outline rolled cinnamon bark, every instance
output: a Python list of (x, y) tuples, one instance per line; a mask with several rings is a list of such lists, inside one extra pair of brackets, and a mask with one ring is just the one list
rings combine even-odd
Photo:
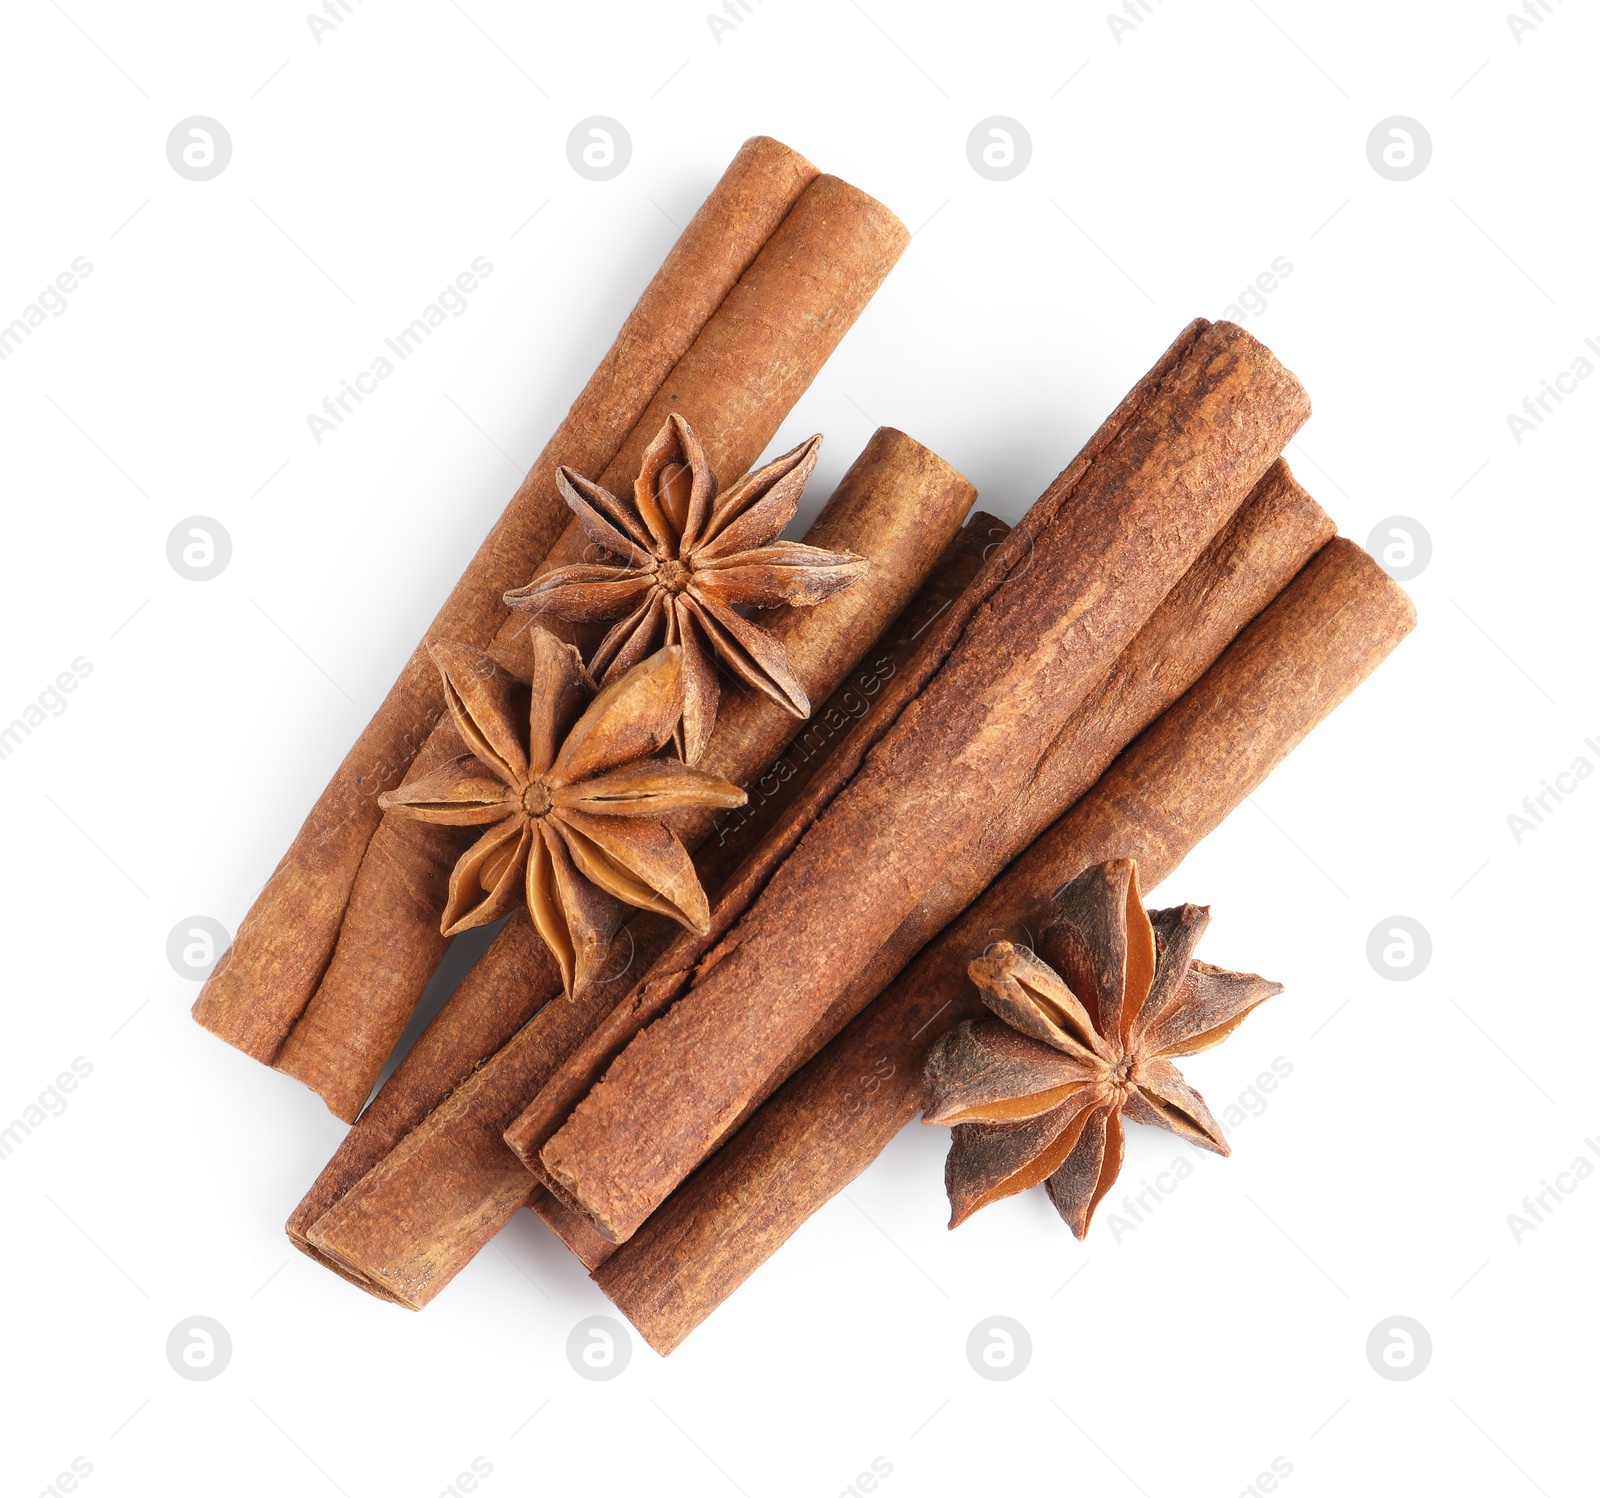
[(1048, 744), (1267, 470), (1310, 411), (1303, 389), (1267, 350), (1236, 325), (1220, 323), (1199, 328), (1118, 432), (1074, 482), (1058, 480), (990, 559), (998, 581), (936, 675), (904, 712), (731, 933), (720, 960), (656, 1022), (634, 1039), (539, 1153), (546, 1172), (605, 1237), (621, 1243), (706, 1156), (827, 1012), (843, 987), (936, 882), (950, 858), (976, 840), (994, 811), (1024, 790)]
[(759, 798), (736, 814), (754, 813), (732, 827), (701, 855), (705, 887), (717, 891), (707, 934), (676, 932), (654, 961), (635, 963), (634, 972), (644, 974), (543, 1081), (531, 1103), (504, 1133), (506, 1142), (546, 1189), (531, 1196), (528, 1204), (590, 1269), (602, 1262), (610, 1248), (582, 1215), (552, 1194), (538, 1167), (537, 1151), (623, 1046), (686, 988), (698, 964), (732, 926), (843, 783), (931, 671), (923, 642), (937, 622), (967, 605), (963, 595), (1000, 538), (1011, 528), (982, 512), (975, 513), (914, 602), (755, 785)]
[[(745, 1114), (858, 1012), (930, 938), (964, 910), (1017, 854), (1093, 783), (1121, 749), (1196, 680), (1244, 625), (1270, 601), (1335, 531), (1332, 522), (1279, 460), (1179, 582), (1053, 740), (1022, 792), (997, 807), (970, 848), (949, 863), (913, 911), (839, 996), (744, 1110)], [(542, 1169), (539, 1151), (627, 1043), (719, 960), (717, 944), (743, 915), (821, 808), (812, 805), (802, 825), (785, 838), (782, 820), (717, 896), (707, 935), (680, 931), (636, 988), (554, 1074), (506, 1133), (506, 1142), (548, 1189), (564, 1195)], [(828, 799), (838, 789), (824, 778), (801, 793), (801, 807), (814, 795)], [(840, 754), (827, 767), (847, 776), (850, 759)], [(591, 1260), (599, 1256), (581, 1233), (577, 1243)]]
[(748, 783), (749, 802), (717, 816), (699, 851), (698, 863), (706, 889), (718, 894), (754, 851), (765, 844), (773, 828), (784, 822), (820, 773), (834, 770), (834, 757), (844, 740), (884, 699), (890, 685), (915, 674), (911, 664), (929, 633), (956, 608), (996, 544), (1012, 527), (984, 511), (972, 511), (961, 531), (953, 538), (916, 596), (856, 663), (842, 683), (799, 729), (766, 771)]
[[(560, 991), (560, 976), (525, 915), (510, 921), (383, 1088), (289, 1222), (290, 1236), (299, 1246), (373, 1291), (418, 1307), (433, 1296), (527, 1197), (533, 1183), (499, 1136), (548, 1073), (631, 986), (677, 927), (641, 914), (624, 928), (617, 976), (571, 998), (545, 1002)], [(782, 639), (807, 694), (826, 698), (909, 601), (953, 538), (974, 495), (971, 484), (921, 445), (893, 429), (879, 430), (806, 535), (811, 544), (856, 551), (872, 564), (859, 583), (814, 608), (774, 610), (763, 619)], [(794, 734), (796, 722), (774, 703), (731, 685), (701, 767), (742, 783), (760, 774)], [(703, 824), (681, 829), (692, 841), (710, 830)]]
[(814, 1213), (861, 1174), (920, 1109), (922, 1057), (940, 1034), (983, 1009), (966, 975), (967, 962), (1000, 931), (1026, 937), (1045, 922), (1053, 893), (1083, 869), (1110, 857), (1134, 857), (1149, 888), (1162, 881), (1411, 630), (1416, 614), (1405, 594), (1359, 548), (1342, 539), (1331, 541), (1187, 693), (1124, 752), (1101, 780), (875, 1002), (777, 1092), (593, 1277), (657, 1352), (668, 1354)]
[[(839, 718), (854, 720), (904, 664), (919, 640), (970, 581), (994, 539), (1009, 528), (979, 511), (949, 543), (912, 601), (852, 666), (845, 663), (923, 565), (927, 552), (972, 498), (972, 487), (931, 452), (893, 428), (875, 434), (807, 535), (809, 544), (878, 555), (878, 574), (870, 586), (837, 595), (815, 610), (771, 609), (762, 622), (781, 638), (809, 681), (828, 682), (845, 668), (849, 676), (763, 774), (748, 776), (751, 803), (726, 825), (680, 824), (679, 831), (692, 845), (704, 838), (695, 862), (704, 887), (716, 892), (745, 852), (776, 819), (835, 734)], [(516, 912), (362, 1113), (286, 1225), (290, 1237), (302, 1250), (357, 1283), (362, 1279), (320, 1252), (306, 1237), (312, 1225), (460, 1083), (504, 1046), (560, 988), (560, 976), (524, 910)], [(620, 939), (616, 972), (532, 1036), (497, 1066), (539, 1051), (554, 1066), (626, 992), (677, 928), (639, 917)], [(768, 701), (732, 683), (709, 752), (725, 776), (743, 775), (793, 722), (751, 709)], [(909, 543), (912, 551), (898, 556), (871, 533)]]
[(606, 355), (458, 582), (383, 702), (343, 761), (250, 910), (193, 1008), (199, 1023), (259, 1060), (271, 1062), (328, 964), (355, 873), (380, 817), (376, 796), (399, 783), (443, 711), (437, 672), (425, 650), (428, 639), (448, 637), (485, 648), (506, 616), (502, 594), (523, 582), (566, 529), (570, 516), (557, 491), (553, 474), (561, 463), (589, 474), (607, 467), (671, 373), (818, 172), (811, 162), (774, 140), (758, 136), (745, 143), (652, 279)]
[[(614, 492), (628, 491), (645, 448), (671, 413), (682, 414), (697, 428), (713, 470), (725, 485), (750, 467), (887, 274), (907, 241), (903, 225), (882, 205), (837, 178), (821, 176), (809, 185), (657, 393), (598, 480)], [(438, 930), (449, 874), (471, 834), (390, 815), (372, 836), (342, 920), (337, 945), (319, 986), (288, 1032), (272, 1064), (315, 1089), (339, 1117), (355, 1118), (449, 944)], [(489, 652), (512, 671), (526, 676), (529, 615), (507, 616)], [(452, 727), (442, 722), (416, 760), (419, 773), (462, 751)], [(547, 558), (545, 569), (578, 560), (589, 543), (575, 520)], [(563, 633), (557, 620), (541, 621)]]
[(601, 1236), (585, 1216), (561, 1201), (548, 1190), (536, 1185), (526, 1204), (565, 1245), (591, 1274), (615, 1252), (617, 1247)]
[[(1333, 522), (1296, 481), (1281, 458), (1187, 572), (1050, 744), (1023, 790), (997, 808), (971, 846), (949, 861), (934, 884), (745, 1107), (744, 1117), (886, 986), (923, 945), (970, 905), (1008, 864), (1095, 782), (1124, 746), (1192, 685), (1230, 642), (1334, 534)], [(714, 903), (710, 936), (679, 932), (642, 983), (551, 1078), (506, 1133), (506, 1141), (546, 1187), (563, 1194), (539, 1167), (538, 1152), (621, 1048), (689, 985), (693, 965), (735, 923), (788, 849), (772, 835)], [(602, 1257), (581, 1232), (575, 1240), (588, 1260)], [(699, 971), (715, 966), (719, 954), (713, 951)]]

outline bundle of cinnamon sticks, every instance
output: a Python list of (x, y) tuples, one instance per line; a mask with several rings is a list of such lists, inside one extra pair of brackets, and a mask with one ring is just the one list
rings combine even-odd
[[(876, 433), (805, 536), (809, 545), (866, 559), (861, 579), (820, 604), (761, 611), (815, 711), (803, 724), (766, 696), (730, 680), (698, 768), (746, 791), (738, 810), (677, 812), (671, 821), (710, 900), (704, 931), (634, 911), (600, 976), (571, 991), (524, 909), (516, 911), (376, 1095), (368, 1095), (443, 955), (446, 883), (474, 829), (409, 821), (378, 809), (376, 796), (466, 753), (426, 656), (430, 640), (465, 641), (526, 682), (534, 634), (500, 602), (505, 591), (592, 554), (556, 491), (560, 465), (620, 494), (667, 415), (688, 417), (724, 485), (747, 470), (905, 247), (906, 231), (886, 209), (773, 141), (748, 141), (690, 225), (281, 863), (196, 1006), (196, 1018), (227, 1041), (311, 1085), (353, 1129), (288, 1222), (296, 1246), (376, 1296), (422, 1308), (523, 1205), (541, 1215), (657, 1350), (668, 1353), (807, 1218), (870, 1163), (919, 1106), (921, 1058), (944, 1031), (977, 1011), (966, 963), (1001, 932), (1025, 943), (1062, 884), (1101, 859), (1136, 857), (1148, 886), (1162, 879), (1413, 627), (1410, 602), (1297, 484), (1280, 455), (1310, 411), (1303, 389), (1265, 348), (1233, 324), (1192, 323), (1014, 528), (971, 508), (973, 487), (927, 448), (888, 428)], [(540, 618), (587, 657), (599, 641), (595, 625)]]

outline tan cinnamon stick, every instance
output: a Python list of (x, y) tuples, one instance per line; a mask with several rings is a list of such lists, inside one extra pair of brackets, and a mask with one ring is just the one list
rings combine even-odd
[(653, 277), (607, 354), (464, 573), (371, 721), (344, 759), (250, 911), (194, 1007), (196, 1020), (228, 1042), (267, 1063), (276, 1056), (289, 1026), (304, 1008), (329, 958), (355, 873), (380, 816), (376, 796), (398, 784), (443, 711), (435, 670), (426, 652), (426, 640), (443, 636), (485, 647), (505, 617), (502, 593), (525, 581), (571, 519), (555, 488), (554, 471), (562, 462), (589, 473), (607, 466), (665, 381), (817, 173), (809, 161), (774, 140), (758, 136), (746, 142)]
[[(488, 1060), (540, 1014), (538, 1034), (554, 1047), (570, 1027), (573, 1044), (633, 980), (627, 974), (641, 958), (630, 932), (619, 948), (619, 972), (596, 984), (577, 1000), (548, 1001), (561, 990), (559, 971), (525, 910), (514, 913), (372, 1098), (286, 1223), (287, 1235), (300, 1250), (379, 1298), (397, 1300), (359, 1270), (323, 1253), (307, 1236), (314, 1225)], [(488, 1157), (464, 1144), (463, 1156)], [(655, 938), (663, 944), (669, 937), (664, 926)]]
[[(1093, 784), (1124, 746), (1193, 684), (1228, 644), (1334, 533), (1333, 523), (1279, 460), (1179, 582), (1048, 747), (1023, 790), (996, 809), (972, 844), (948, 862), (935, 883), (746, 1105), (745, 1115), (878, 994), (923, 945), (981, 894), (1002, 869)], [(552, 1077), (506, 1133), (506, 1141), (546, 1186), (563, 1195), (539, 1167), (538, 1152), (623, 1046), (688, 986), (693, 966), (739, 918), (790, 847), (770, 835), (759, 852), (714, 902), (711, 934), (679, 933), (643, 982)], [(600, 1257), (581, 1233), (577, 1242), (589, 1259)], [(721, 954), (713, 950), (699, 970), (713, 968)]]
[[(324, 1255), (306, 1238), (311, 1226), (463, 1080), (507, 1043), (559, 989), (559, 978), (524, 911), (510, 920), (377, 1093), (287, 1223), (288, 1235), (303, 1251), (359, 1284), (362, 1278)], [(950, 542), (913, 600), (855, 664), (848, 677), (766, 772), (750, 780), (752, 803), (734, 826), (713, 828), (696, 860), (705, 887), (716, 891), (741, 855), (787, 804), (789, 788), (816, 765), (840, 714), (853, 719), (896, 673), (921, 637), (969, 581), (1004, 524), (978, 511)], [(923, 553), (970, 498), (971, 488), (927, 450), (891, 428), (876, 433), (808, 534), (810, 543), (842, 548), (868, 544), (862, 525), (914, 539), (918, 550), (889, 568), (908, 584)], [(810, 629), (795, 630), (805, 612), (774, 609), (765, 621), (825, 682), (839, 669), (840, 643), (849, 635), (857, 644), (896, 597), (892, 586), (876, 586), (850, 598), (844, 594), (810, 614)], [(642, 920), (627, 930), (606, 984), (551, 1017), (536, 1039), (557, 1061), (634, 982), (675, 928)], [(725, 746), (737, 742), (750, 764), (772, 741), (750, 742), (763, 722), (774, 737), (778, 720), (749, 712), (761, 698), (732, 690), (711, 749), (727, 771), (739, 767)], [(684, 836), (699, 838), (702, 828), (684, 827)], [(849, 616), (852, 630), (818, 627), (842, 624)]]
[(591, 1273), (616, 1252), (617, 1246), (601, 1236), (586, 1216), (564, 1203), (546, 1188), (536, 1185), (526, 1204)]
[(608, 1246), (582, 1215), (552, 1196), (538, 1166), (537, 1151), (623, 1046), (687, 987), (697, 962), (724, 936), (904, 705), (903, 691), (913, 692), (931, 671), (919, 646), (934, 625), (965, 602), (962, 596), (995, 544), (1010, 528), (994, 517), (975, 513), (920, 595), (758, 782), (754, 813), (704, 852), (701, 867), (705, 886), (717, 892), (707, 934), (677, 932), (653, 962), (634, 965), (641, 978), (568, 1054), (505, 1133), (506, 1142), (548, 1189), (528, 1202), (590, 1269), (604, 1259)]
[(701, 846), (698, 863), (707, 890), (720, 892), (753, 851), (767, 842), (772, 829), (785, 820), (821, 771), (834, 769), (833, 756), (842, 742), (883, 699), (890, 683), (903, 680), (924, 639), (958, 604), (998, 541), (1012, 527), (984, 511), (973, 511), (911, 602), (859, 660), (831, 697), (812, 713), (773, 763), (746, 786), (750, 798), (747, 805), (718, 814)]
[[(882, 205), (837, 178), (822, 176), (809, 185), (662, 386), (598, 481), (614, 491), (624, 491), (637, 471), (641, 455), (670, 413), (681, 414), (698, 428), (713, 470), (725, 485), (749, 468), (886, 275), (906, 243), (905, 227)], [(337, 1115), (354, 1119), (449, 944), (438, 929), (449, 872), (465, 845), (461, 831), (390, 816), (375, 831), (356, 879), (331, 960), (317, 990), (289, 1032), (273, 1064), (317, 1090)], [(515, 673), (527, 674), (528, 616), (507, 617), (489, 652)], [(452, 728), (442, 723), (417, 759), (419, 773), (461, 751)], [(547, 569), (579, 559), (588, 543), (575, 521), (544, 563)]]
[[(706, 888), (724, 891), (712, 915), (712, 931), (717, 934), (729, 918), (722, 904), (730, 893), (724, 886), (739, 871), (746, 881), (755, 876), (745, 859), (758, 848), (792, 847), (796, 809), (819, 772), (843, 757), (842, 735), (851, 731), (882, 698), (883, 688), (905, 670), (925, 634), (944, 616), (1009, 527), (1003, 520), (975, 511), (913, 601), (859, 662), (849, 678), (813, 715), (771, 767), (749, 784), (750, 804), (722, 817), (699, 854), (699, 872)], [(584, 1217), (545, 1189), (535, 1188), (525, 1205), (571, 1250), (585, 1269), (597, 1269), (614, 1250)], [(670, 945), (653, 963), (634, 962), (634, 973), (647, 969), (657, 985), (665, 974), (680, 973), (689, 959), (674, 931)], [(595, 1042), (595, 1035), (623, 1014), (638, 987), (599, 1021), (563, 1064), (562, 1073)], [(538, 1096), (549, 1099), (558, 1083), (553, 1074)], [(527, 1110), (505, 1137), (528, 1120)]]
[[(1349, 541), (1333, 540), (1180, 701), (1128, 748), (1101, 780), (871, 1006), (787, 1083), (595, 1275), (596, 1281), (659, 1353), (668, 1353), (786, 1241), (803, 1222), (865, 1170), (920, 1107), (922, 1057), (939, 1034), (982, 1009), (966, 976), (966, 964), (998, 931), (1026, 933), (1043, 925), (1053, 893), (1082, 869), (1109, 857), (1134, 857), (1152, 885), (1164, 879), (1411, 630), (1416, 614), (1404, 593)], [(929, 1181), (931, 1209), (944, 1213), (936, 1183)]]
[[(491, 957), (480, 963), (374, 1102), (290, 1222), (290, 1234), (314, 1257), (319, 1251), (306, 1239), (307, 1229), (421, 1117), (453, 1080), (419, 1090), (426, 1103), (410, 1095), (412, 1077), (446, 1077), (451, 1056), (458, 1059), (462, 1076), (491, 1048), (478, 1040), (450, 1041), (445, 1027), (459, 1015), (490, 1015), (497, 1010), (482, 975), (502, 951), (506, 970), (520, 972), (525, 993), (537, 988), (525, 975), (538, 969), (538, 946), (518, 921), (500, 937)], [(981, 553), (990, 550), (1007, 527), (987, 517), (975, 517), (966, 530), (966, 555), (951, 558), (954, 569), (931, 584), (928, 595), (901, 625), (907, 642), (888, 640), (862, 663), (859, 682), (847, 683), (837, 700), (825, 705), (771, 773), (753, 786), (762, 813), (795, 798), (843, 720), (858, 719), (864, 703), (878, 701), (887, 680), (900, 680), (908, 647), (950, 617), (951, 589), (961, 585)], [(1250, 587), (1259, 590), (1275, 564), (1290, 574), (1296, 526), (1322, 531), (1320, 511), (1276, 470), (1259, 487), (1248, 510), (1258, 523), (1243, 528), (1232, 524), (1185, 580), (1190, 598), (1210, 601), (1223, 626), (1235, 629), (1252, 613)], [(452, 1223), (467, 1223), (478, 1237), (451, 1243), (451, 1223), (429, 1223), (436, 1266), (448, 1262), (445, 1281), (522, 1202), (527, 1183), (506, 1175), (506, 1160), (474, 1128), (475, 1115), (505, 1104), (500, 1091), (486, 1091), (449, 1126), (431, 1125), (452, 1136), (472, 1135), (472, 1146), (456, 1145), (456, 1158), (477, 1157), (478, 1202), (472, 1202), (471, 1171), (439, 1198), (459, 1205)], [(557, 1027), (557, 1012), (551, 1011), (490, 1067), (500, 1073), (521, 1065), (532, 1078), (583, 1024)], [(605, 1250), (569, 1209), (534, 1191), (531, 1204), (587, 1264), (597, 1263)], [(726, 867), (753, 843), (741, 826), (702, 853), (701, 864), (707, 887), (718, 888), (717, 859)], [(1202, 618), (1191, 618), (1173, 633), (1203, 640)], [(1117, 746), (1139, 729), (1139, 722), (1129, 722)], [(587, 995), (586, 1016), (597, 1010), (596, 995)], [(1171, 683), (1171, 672), (1155, 669), (1155, 680)], [(510, 1005), (518, 987), (511, 983), (502, 1003)], [(631, 971), (649, 967), (639, 951)], [(763, 804), (760, 784), (773, 782)], [(1224, 598), (1235, 611), (1229, 627)], [(411, 1212), (404, 1201), (397, 1212)]]
[[(814, 683), (829, 683), (926, 569), (929, 552), (958, 520), (973, 494), (971, 486), (933, 454), (902, 433), (885, 427), (873, 436), (807, 534), (809, 543), (835, 549), (855, 549), (876, 561), (869, 583), (810, 610), (773, 609), (763, 618)], [(376, 1095), (287, 1223), (289, 1235), (303, 1250), (345, 1274), (307, 1241), (308, 1229), (471, 1073), (499, 1050), (560, 989), (559, 976), (524, 911), (512, 917)], [(628, 927), (618, 948), (617, 969), (603, 985), (551, 1013), (513, 1055), (529, 1055), (545, 1044), (558, 1060), (605, 1006), (616, 1003), (674, 928), (641, 919)], [(780, 745), (793, 720), (773, 714), (766, 699), (731, 685), (709, 753), (723, 775), (741, 775)], [(977, 515), (953, 540), (903, 615), (915, 631), (966, 584), (997, 521)], [(869, 694), (895, 670), (875, 644), (851, 676), (867, 673), (859, 690)], [(720, 883), (728, 856), (719, 837), (698, 859), (700, 877), (713, 890)], [(679, 828), (692, 842), (704, 834), (702, 826)], [(764, 798), (752, 777), (758, 814)]]
[[(385, 1086), (289, 1222), (290, 1235), (299, 1245), (363, 1285), (409, 1304), (425, 1304), (520, 1205), (533, 1183), (499, 1136), (548, 1072), (624, 994), (676, 928), (651, 917), (637, 917), (625, 929), (636, 967), (571, 999), (545, 1002), (560, 990), (560, 976), (524, 917), (511, 920)], [(806, 536), (809, 543), (861, 553), (873, 564), (859, 584), (812, 609), (774, 610), (762, 620), (779, 635), (808, 694), (825, 698), (909, 600), (953, 535), (974, 494), (966, 480), (906, 435), (885, 428), (875, 435)], [(730, 687), (702, 766), (736, 781), (751, 779), (774, 760), (797, 724), (767, 699)], [(704, 825), (686, 829), (688, 837), (705, 836)]]
[(836, 1000), (839, 991), (940, 876), (944, 863), (978, 837), (994, 809), (1022, 791), (1047, 745), (1259, 480), (1310, 412), (1303, 389), (1265, 348), (1238, 327), (1223, 322), (1196, 331), (1173, 368), (1069, 490), (1058, 480), (990, 560), (1001, 578), (940, 669), (773, 878), (725, 944), (724, 955), (661, 1019), (635, 1038), (539, 1154), (546, 1171), (607, 1238), (623, 1242), (714, 1147)]

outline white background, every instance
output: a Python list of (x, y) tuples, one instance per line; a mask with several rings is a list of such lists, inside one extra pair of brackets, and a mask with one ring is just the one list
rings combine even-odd
[[(1500, 0), (1160, 0), (1118, 41), (1097, 3), (943, 8), (906, 0), (759, 0), (719, 41), (694, 3), (523, 6), (507, 0), (366, 0), (317, 42), (299, 4), (10, 0), (2, 12), (0, 322), (82, 255), (94, 270), (0, 367), (0, 481), (5, 496), (0, 723), (82, 658), (93, 671), (0, 766), (8, 961), (0, 1124), (22, 1113), (79, 1056), (92, 1072), (0, 1163), (4, 1492), (40, 1495), (78, 1458), (84, 1494), (439, 1495), (479, 1458), (480, 1491), (843, 1494), (877, 1457), (887, 1498), (1032, 1482), (1092, 1495), (1242, 1495), (1279, 1459), (1282, 1494), (1592, 1492), (1595, 1182), (1582, 1179), (1520, 1242), (1507, 1217), (1595, 1144), (1592, 864), (1600, 785), (1587, 780), (1517, 843), (1506, 817), (1600, 738), (1594, 659), (1593, 381), (1518, 444), (1505, 417), (1600, 338), (1594, 283), (1594, 12), (1561, 0), (1518, 41)], [(880, 422), (904, 427), (970, 475), (988, 508), (1015, 519), (1191, 315), (1221, 316), (1277, 256), (1294, 268), (1246, 323), (1305, 380), (1317, 411), (1289, 459), (1352, 538), (1399, 514), (1432, 535), (1416, 635), (1160, 891), (1215, 908), (1203, 957), (1280, 978), (1288, 991), (1187, 1071), (1220, 1114), (1278, 1057), (1293, 1069), (1260, 1110), (1130, 1233), (1108, 1215), (1183, 1148), (1138, 1130), (1117, 1192), (1081, 1245), (1036, 1192), (945, 1233), (944, 1131), (914, 1127), (665, 1363), (638, 1342), (621, 1378), (590, 1384), (567, 1366), (566, 1335), (605, 1300), (526, 1213), (422, 1316), (373, 1302), (289, 1249), (280, 1225), (342, 1134), (312, 1094), (220, 1045), (187, 1018), (196, 989), (166, 961), (168, 931), (197, 913), (233, 926), (697, 201), (746, 135), (770, 132), (889, 203), (917, 233), (904, 260), (773, 444), (826, 432), (818, 501)], [(478, 255), (494, 270), (448, 325), (320, 446), (305, 418)], [(622, 120), (634, 143), (628, 170), (597, 185), (568, 167), (566, 134), (589, 114)], [(177, 1378), (163, 1353), (169, 1329), (198, 1313), (229, 1329), (232, 1363), (209, 1383)], [(1032, 1363), (1011, 1382), (977, 1378), (963, 1351), (975, 1323), (1001, 1313), (1029, 1328)], [(164, 153), (174, 123), (200, 113), (227, 126), (233, 160), (209, 183), (180, 178)], [(1034, 147), (1025, 172), (995, 184), (968, 166), (966, 135), (991, 114), (1022, 121)], [(1420, 977), (1390, 983), (1367, 963), (1367, 933), (1396, 913), (1426, 926), (1434, 956)], [(214, 516), (233, 538), (228, 569), (198, 584), (168, 565), (167, 533), (185, 516)], [(1394, 183), (1368, 165), (1367, 133), (1391, 114), (1421, 120), (1434, 144), (1426, 172)], [(1428, 1328), (1432, 1362), (1410, 1382), (1380, 1379), (1364, 1352), (1371, 1329), (1398, 1314)]]

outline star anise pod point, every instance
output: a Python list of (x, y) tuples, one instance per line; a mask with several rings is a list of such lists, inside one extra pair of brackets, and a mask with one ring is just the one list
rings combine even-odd
[(1282, 985), (1198, 962), (1193, 955), (1210, 913), (1195, 904), (1146, 913), (1133, 861), (1122, 859), (1089, 868), (1057, 895), (1056, 917), (1040, 939), (1044, 955), (1001, 941), (970, 963), (969, 973), (994, 1017), (965, 1021), (934, 1045), (925, 1068), (925, 1122), (953, 1126), (946, 1176), (952, 1229), (985, 1205), (1043, 1182), (1059, 1213), (1079, 1239), (1121, 1169), (1124, 1117), (1168, 1129), (1196, 1146), (1227, 1155), (1228, 1142), (1199, 1094), (1186, 1083), (1171, 1060), (1214, 1046)]
[(818, 435), (748, 475), (719, 496), (715, 475), (689, 422), (675, 413), (646, 450), (630, 504), (566, 466), (557, 469), (557, 486), (594, 547), (615, 561), (581, 563), (559, 568), (504, 596), (509, 606), (583, 622), (615, 621), (589, 663), (599, 680), (610, 682), (663, 644), (683, 647), (684, 712), (676, 736), (681, 757), (691, 765), (701, 759), (715, 722), (720, 695), (716, 664), (718, 660), (748, 686), (803, 720), (810, 712), (809, 698), (779, 638), (740, 613), (740, 607), (812, 606), (853, 583), (869, 564), (854, 552), (836, 552), (776, 539), (795, 513), (821, 443)]
[(683, 652), (677, 645), (660, 648), (596, 691), (575, 648), (536, 626), (531, 634), (532, 680), (526, 684), (480, 650), (450, 641), (433, 641), (429, 651), (440, 671), (447, 709), (466, 752), (379, 798), (383, 810), (435, 824), (486, 827), (453, 869), (440, 928), (446, 936), (488, 923), (511, 911), (523, 891), (533, 920), (557, 961), (569, 994), (591, 981), (628, 906), (654, 911), (702, 933), (709, 928), (709, 906), (686, 850), (659, 818), (683, 808), (741, 806), (747, 795), (725, 780), (656, 753), (670, 740), (681, 713)]

